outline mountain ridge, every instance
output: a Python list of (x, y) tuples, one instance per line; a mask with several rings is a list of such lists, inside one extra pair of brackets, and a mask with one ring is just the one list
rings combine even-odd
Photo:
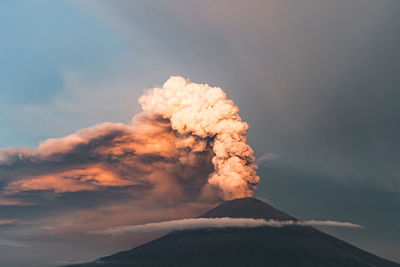
[[(132, 249), (101, 258), (92, 263), (73, 265), (67, 267), (154, 267), (158, 266), (169, 267), (201, 267), (205, 266), (212, 267), (237, 267), (242, 266), (265, 267), (290, 267), (294, 266), (301, 267), (333, 267), (337, 266), (346, 267), (361, 267), (365, 266), (376, 267), (400, 267), (400, 264), (389, 261), (362, 250), (345, 242), (309, 226), (287, 226), (279, 228), (267, 227), (245, 228), (231, 228), (215, 229), (211, 228), (173, 231), (159, 238)], [(263, 201), (253, 198), (244, 198), (223, 202), (218, 206), (199, 216), (199, 218), (216, 218), (221, 217), (244, 218), (258, 218), (278, 220), (298, 220), (293, 217), (274, 208)]]

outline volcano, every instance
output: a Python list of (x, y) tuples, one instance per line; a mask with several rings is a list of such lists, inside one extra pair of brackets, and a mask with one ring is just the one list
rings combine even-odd
[[(162, 237), (130, 250), (122, 252), (106, 257), (101, 258), (91, 263), (73, 265), (69, 267), (153, 267), (157, 266), (170, 267), (240, 267), (244, 266), (261, 267), (269, 267), (336, 266), (344, 267), (371, 266), (400, 267), (400, 264), (389, 261), (376, 256), (309, 226), (294, 225), (278, 228), (274, 227), (206, 229), (186, 230), (174, 231)], [(284, 221), (297, 219), (276, 209), (269, 205), (255, 198), (242, 198), (224, 202), (199, 217), (204, 218), (219, 218), (223, 217), (240, 218), (261, 218), (267, 220), (277, 220)]]

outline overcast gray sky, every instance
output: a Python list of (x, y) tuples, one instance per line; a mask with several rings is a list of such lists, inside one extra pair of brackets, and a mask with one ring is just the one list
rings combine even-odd
[[(243, 120), (249, 123), (248, 142), (256, 152), (261, 180), (256, 196), (301, 219), (328, 219), (348, 221), (363, 225), (365, 229), (323, 229), (377, 255), (400, 262), (400, 168), (398, 152), (400, 145), (400, 70), (400, 2), (396, 0), (267, 0), (234, 1), (222, 0), (189, 1), (185, 0), (161, 1), (53, 1), (43, 0), (33, 2), (7, 1), (0, 3), (0, 27), (3, 40), (0, 45), (0, 147), (36, 147), (39, 142), (48, 138), (65, 136), (79, 129), (106, 121), (127, 123), (140, 109), (137, 100), (144, 90), (163, 83), (172, 75), (181, 75), (193, 81), (222, 87), (239, 108)], [(131, 247), (130, 239), (114, 240), (107, 244), (91, 246), (77, 237), (47, 235), (41, 240), (35, 234), (37, 225), (47, 218), (53, 221), (55, 216), (99, 208), (110, 199), (116, 202), (123, 201), (131, 195), (111, 190), (110, 192), (79, 194), (73, 197), (36, 194), (22, 197), (26, 200), (40, 200), (37, 206), (0, 205), (0, 220), (29, 220), (29, 225), (0, 224), (0, 255), (0, 263), (11, 266), (22, 251), (27, 257), (18, 261), (56, 264), (64, 260), (86, 260)], [(3, 166), (0, 170), (0, 185), (5, 187), (6, 175), (15, 171)], [(72, 245), (76, 248), (68, 258), (63, 257)], [(149, 237), (138, 237), (134, 244), (139, 243)], [(152, 214), (139, 223), (156, 218)], [(159, 218), (169, 218), (173, 215), (164, 214)], [(52, 259), (45, 258), (51, 249)]]

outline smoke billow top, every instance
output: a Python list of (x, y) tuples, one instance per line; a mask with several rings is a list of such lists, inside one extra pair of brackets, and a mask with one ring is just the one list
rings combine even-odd
[(238, 107), (234, 105), (233, 101), (227, 99), (225, 93), (221, 88), (192, 83), (181, 77), (172, 77), (160, 88), (155, 88), (149, 91), (139, 99), (145, 113), (168, 120), (171, 128), (175, 131), (180, 138), (186, 138), (188, 147), (194, 151), (203, 151), (209, 144), (213, 151), (212, 161), (215, 171), (209, 176), (208, 184), (219, 187), (223, 191), (225, 199), (252, 196), (252, 187), (259, 182), (259, 178), (256, 174), (255, 170), (253, 150), (246, 143), (245, 135), (248, 125), (240, 119)]
[(0, 149), (0, 166), (9, 166), (0, 173), (4, 178), (7, 185), (1, 194), (4, 202), (8, 196), (24, 191), (51, 190), (56, 193), (84, 191), (95, 191), (110, 187), (129, 188), (137, 196), (149, 198), (178, 199), (191, 200), (217, 197), (227, 199), (253, 196), (252, 190), (259, 181), (255, 169), (253, 150), (246, 143), (247, 124), (240, 119), (238, 107), (229, 99), (221, 88), (191, 82), (181, 77), (171, 77), (162, 87), (150, 89), (138, 100), (144, 110), (134, 117), (131, 124), (113, 123), (105, 123), (81, 130), (63, 138), (49, 139), (41, 143), (37, 151), (19, 148)]

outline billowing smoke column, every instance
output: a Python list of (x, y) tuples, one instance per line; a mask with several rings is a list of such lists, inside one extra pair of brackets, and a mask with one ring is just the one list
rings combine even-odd
[(20, 148), (0, 149), (0, 179), (5, 186), (0, 190), (0, 200), (9, 201), (10, 195), (17, 195), (23, 191), (51, 191), (57, 194), (85, 191), (96, 191), (103, 192), (107, 189), (123, 190), (136, 198), (142, 199), (167, 201), (173, 203), (177, 201), (195, 201), (199, 199), (228, 199), (253, 196), (252, 190), (259, 181), (255, 171), (253, 151), (246, 143), (245, 133), (249, 126), (238, 115), (238, 109), (220, 88), (191, 82), (181, 77), (171, 77), (162, 87), (149, 90), (138, 100), (144, 111), (134, 117), (131, 124), (113, 123), (104, 123), (80, 130), (75, 133), (62, 138), (49, 139), (40, 144), (37, 151)]
[(259, 182), (259, 178), (256, 174), (253, 151), (250, 146), (246, 144), (245, 134), (248, 127), (247, 123), (243, 122), (238, 114), (239, 110), (232, 101), (227, 99), (223, 89), (216, 87), (211, 87), (205, 84), (199, 84), (193, 83), (181, 77), (172, 77), (160, 88), (155, 88), (146, 92), (139, 100), (145, 113), (154, 114), (170, 121), (172, 129), (181, 135), (192, 135), (210, 143), (214, 153), (212, 160), (214, 171), (209, 177), (208, 184), (222, 189), (225, 199), (253, 196), (252, 188)]

